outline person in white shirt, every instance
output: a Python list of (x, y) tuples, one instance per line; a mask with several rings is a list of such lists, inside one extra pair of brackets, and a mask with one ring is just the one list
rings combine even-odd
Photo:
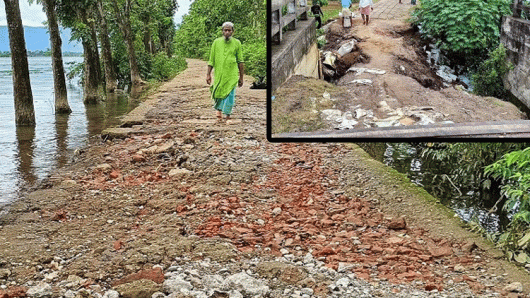
[(373, 1), (371, 0), (360, 0), (359, 5), (359, 9), (363, 20), (363, 24), (368, 26), (370, 17), (370, 12), (373, 11)]

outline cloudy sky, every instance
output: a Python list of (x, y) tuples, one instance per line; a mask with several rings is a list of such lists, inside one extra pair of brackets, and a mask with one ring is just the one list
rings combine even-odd
[[(19, 0), (19, 2), (23, 24), (24, 26), (43, 27), (45, 26), (41, 23), (46, 20), (46, 16), (42, 9), (42, 5), (38, 4), (29, 4), (27, 0)], [(182, 16), (188, 12), (190, 4), (192, 0), (178, 0), (179, 7), (177, 12), (174, 17), (176, 25), (182, 21)], [(0, 26), (6, 26), (7, 24), (4, 3), (3, 1), (0, 1)]]

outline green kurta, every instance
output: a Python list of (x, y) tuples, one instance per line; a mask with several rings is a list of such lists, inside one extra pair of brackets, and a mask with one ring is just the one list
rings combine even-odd
[(213, 99), (225, 99), (237, 85), (239, 80), (239, 71), (238, 64), (243, 62), (241, 43), (239, 40), (232, 37), (227, 43), (224, 37), (219, 37), (212, 44), (208, 65), (212, 66), (214, 70), (214, 81), (210, 88)]

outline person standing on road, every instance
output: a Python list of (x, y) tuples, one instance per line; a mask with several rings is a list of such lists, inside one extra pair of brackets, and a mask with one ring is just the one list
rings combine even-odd
[(322, 22), (321, 17), (323, 17), (323, 13), (319, 4), (320, 4), (320, 2), (316, 0), (313, 0), (313, 6), (311, 7), (311, 11), (314, 16), (315, 16), (315, 20), (318, 22), (317, 29), (320, 29), (322, 25)]
[(368, 26), (370, 17), (370, 12), (373, 11), (373, 1), (371, 0), (360, 0), (359, 5), (359, 9), (363, 20), (363, 24)]
[(234, 31), (234, 25), (230, 22), (225, 22), (222, 26), (223, 37), (216, 38), (212, 44), (208, 64), (206, 79), (207, 84), (210, 85), (212, 81), (211, 74), (214, 68), (214, 81), (210, 88), (212, 98), (214, 101), (214, 108), (217, 112), (218, 122), (224, 122), (222, 114), (226, 115), (227, 124), (232, 113), (232, 109), (235, 103), (235, 92), (236, 86), (243, 87), (244, 67), (241, 42), (232, 36)]

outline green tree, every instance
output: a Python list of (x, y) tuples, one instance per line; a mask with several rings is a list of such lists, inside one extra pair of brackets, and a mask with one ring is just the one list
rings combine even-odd
[(489, 189), (493, 183), (498, 184), (484, 173), (484, 169), (491, 164), (499, 160), (506, 153), (526, 147), (528, 143), (483, 143), (477, 142), (473, 143), (438, 143), (430, 144), (421, 154), (431, 156), (441, 167), (453, 169), (449, 175), (450, 179), (457, 185), (473, 185), (478, 189)]
[(499, 42), (501, 16), (511, 14), (511, 0), (423, 0), (411, 15), (413, 23), (421, 26), (423, 36), (434, 40), (437, 46), (462, 65), (475, 66), (484, 59), (489, 51), (497, 46)]
[(112, 56), (112, 51), (111, 44), (108, 31), (107, 20), (107, 12), (108, 10), (104, 8), (103, 0), (97, 0), (97, 8), (99, 24), (99, 35), (101, 43), (101, 50), (103, 63), (104, 67), (105, 81), (105, 85), (107, 93), (113, 93), (117, 87), (117, 78)]
[(72, 37), (77, 40), (81, 41), (83, 47), (84, 57), (84, 76), (83, 74), (84, 100), (85, 103), (95, 103), (102, 100), (104, 95), (98, 48), (98, 43), (96, 31), (96, 2), (93, 0), (62, 0), (56, 4), (58, 15), (64, 26), (68, 27), (72, 29)]
[(499, 46), (488, 54), (489, 58), (480, 64), (477, 71), (473, 74), (472, 79), (473, 89), (476, 94), (486, 96), (493, 96), (499, 98), (508, 99), (509, 91), (504, 88), (503, 78), (513, 66), (506, 58), (506, 52), (503, 44), (499, 44)]
[(60, 34), (57, 14), (56, 9), (56, 0), (44, 0), (36, 2), (41, 2), (47, 17), (48, 28), (50, 35), (51, 52), (54, 83), (55, 111), (59, 114), (68, 114), (72, 112), (68, 102), (65, 73), (62, 55), (62, 48), (61, 50), (62, 41)]
[(502, 181), (502, 194), (506, 199), (503, 205), (505, 211), (513, 214), (512, 219), (506, 231), (498, 238), (498, 245), (506, 250), (508, 257), (522, 263), (530, 262), (530, 259), (527, 254), (529, 250), (530, 240), (530, 147), (510, 152), (505, 155), (499, 160), (486, 168), (485, 173)]

